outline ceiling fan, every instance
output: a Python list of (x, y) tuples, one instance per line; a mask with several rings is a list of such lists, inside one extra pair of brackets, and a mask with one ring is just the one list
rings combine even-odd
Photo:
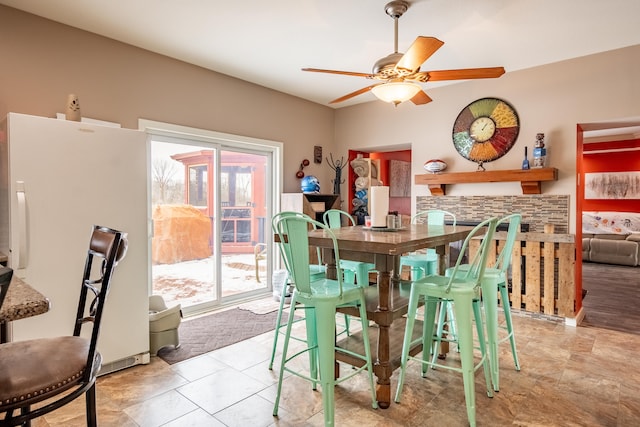
[(503, 67), (476, 68), (430, 71), (420, 71), (420, 66), (445, 43), (433, 37), (418, 36), (405, 54), (398, 52), (398, 20), (408, 10), (409, 2), (402, 0), (394, 0), (385, 5), (385, 13), (394, 19), (394, 52), (389, 55), (378, 60), (374, 65), (371, 73), (366, 73), (309, 68), (303, 68), (302, 71), (347, 75), (377, 80), (381, 82), (366, 87), (330, 101), (330, 104), (342, 102), (370, 91), (380, 99), (387, 102), (391, 102), (396, 105), (403, 101), (410, 100), (417, 105), (429, 103), (433, 100), (428, 96), (416, 82), (438, 81), (472, 79), (493, 78), (500, 77), (505, 71)]

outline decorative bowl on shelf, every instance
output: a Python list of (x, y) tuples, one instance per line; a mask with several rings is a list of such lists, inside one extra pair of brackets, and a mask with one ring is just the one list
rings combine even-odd
[(433, 159), (426, 162), (425, 162), (423, 166), (426, 171), (433, 173), (437, 173), (442, 171), (446, 169), (447, 165), (444, 161), (437, 159)]

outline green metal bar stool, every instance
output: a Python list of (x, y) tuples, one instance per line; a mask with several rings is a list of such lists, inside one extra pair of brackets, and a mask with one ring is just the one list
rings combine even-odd
[[(513, 249), (516, 237), (519, 231), (522, 218), (520, 214), (512, 214), (499, 219), (498, 224), (509, 223), (506, 241), (497, 258), (494, 266), (486, 268), (481, 282), (482, 292), (482, 300), (485, 316), (493, 385), (494, 391), (499, 391), (499, 344), (509, 339), (516, 372), (520, 370), (520, 365), (518, 360), (507, 285), (507, 276), (512, 257)], [(500, 299), (506, 323), (505, 329), (507, 333), (505, 337), (499, 339), (498, 310), (498, 294)], [(471, 267), (468, 263), (459, 266), (458, 270), (448, 269), (445, 275), (465, 275)]]
[[(425, 276), (438, 274), (439, 257), (434, 248), (428, 248), (425, 253), (414, 253), (401, 256), (400, 264), (400, 272), (402, 272), (404, 265), (409, 266), (411, 270), (410, 278), (413, 282)], [(447, 337), (446, 341), (457, 341), (457, 337), (454, 311), (452, 305), (447, 301), (443, 301), (438, 307), (438, 325), (437, 336), (442, 337), (446, 326), (447, 328)], [(456, 215), (448, 211), (434, 209), (420, 212), (413, 216), (411, 220), (412, 224), (424, 223), (426, 221), (427, 225), (432, 226), (444, 226), (448, 219), (452, 225), (456, 226)], [(438, 355), (438, 351), (434, 351), (433, 356), (433, 363)]]
[[(411, 287), (406, 327), (403, 342), (399, 380), (395, 400), (399, 404), (404, 383), (408, 360), (412, 359), (421, 362), (423, 378), (426, 374), (429, 366), (436, 366), (462, 373), (463, 379), (467, 414), (470, 425), (476, 426), (475, 382), (475, 371), (482, 367), (484, 372), (488, 397), (493, 397), (490, 365), (487, 355), (484, 328), (479, 298), (481, 282), (486, 266), (489, 245), (495, 231), (497, 219), (492, 217), (474, 228), (464, 241), (454, 269), (456, 273), (470, 241), (474, 237), (484, 235), (480, 249), (474, 258), (472, 266), (464, 277), (454, 274), (448, 277), (439, 275), (430, 275), (411, 283)], [(438, 342), (434, 332), (435, 316), (438, 303), (444, 300), (453, 301), (454, 309), (458, 328), (457, 332), (460, 345), (460, 355), (461, 367), (439, 364), (430, 358), (430, 350)], [(425, 299), (425, 316), (421, 340), (423, 347), (422, 357), (412, 357), (409, 353), (411, 348), (418, 340), (412, 342), (412, 337), (418, 305), (421, 298)], [(477, 364), (474, 361), (474, 319), (476, 328), (481, 356)]]
[[(367, 313), (364, 288), (344, 281), (339, 273), (336, 280), (324, 278), (312, 281), (309, 269), (309, 251), (308, 228), (309, 224), (324, 229), (324, 233), (332, 238), (336, 264), (340, 261), (337, 239), (332, 230), (328, 227), (307, 217), (287, 215), (280, 218), (274, 225), (285, 257), (293, 275), (295, 287), (291, 302), (291, 311), (287, 325), (280, 367), (278, 383), (273, 415), (277, 416), (281, 395), (283, 376), (285, 371), (312, 382), (314, 389), (317, 382), (321, 384), (325, 426), (334, 426), (334, 386), (363, 371), (367, 371), (373, 408), (377, 408), (377, 404), (370, 345), (364, 345), (364, 355), (335, 346), (336, 311), (338, 307), (354, 306), (358, 308), (362, 325), (362, 338), (365, 343), (369, 342)], [(306, 317), (307, 347), (291, 356), (287, 354), (295, 310), (297, 302), (314, 309), (308, 312)], [(351, 370), (349, 374), (339, 378), (334, 377), (335, 356), (336, 350), (362, 360), (362, 365)], [(316, 353), (319, 376), (315, 375), (313, 365), (309, 374), (295, 370), (289, 366), (289, 362), (307, 352)]]
[[(279, 335), (284, 334), (282, 329), (285, 325), (282, 324), (282, 315), (285, 303), (285, 297), (288, 293), (289, 281), (293, 279), (291, 269), (286, 258), (282, 256), (283, 263), (287, 272), (287, 274), (282, 284), (281, 296), (275, 324), (274, 338), (269, 366), (269, 370), (272, 370), (276, 354)], [(318, 280), (324, 278), (326, 273), (326, 267), (321, 264), (321, 253), (319, 248), (317, 248), (317, 254), (318, 264), (309, 264), (310, 277), (312, 281)], [(303, 213), (285, 211), (275, 214), (272, 219), (272, 231), (277, 234), (275, 223), (281, 218), (288, 216), (298, 216), (309, 217)], [(306, 338), (291, 336), (292, 339), (302, 342), (306, 342)], [(278, 243), (281, 254), (283, 254), (283, 249), (281, 243)], [(295, 323), (304, 320), (304, 316), (296, 319)], [(300, 306), (294, 309), (304, 309), (304, 307)]]

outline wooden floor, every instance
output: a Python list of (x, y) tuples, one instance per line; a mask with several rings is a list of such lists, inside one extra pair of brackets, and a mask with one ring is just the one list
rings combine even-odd
[(633, 267), (594, 263), (583, 263), (583, 289), (587, 291), (583, 304), (586, 314), (582, 326), (609, 329), (640, 335), (640, 267)]

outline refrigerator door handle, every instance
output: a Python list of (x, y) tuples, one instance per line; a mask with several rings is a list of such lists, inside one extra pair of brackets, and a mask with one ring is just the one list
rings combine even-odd
[(24, 181), (16, 181), (17, 211), (18, 209), (18, 246), (16, 267), (13, 268), (22, 269), (26, 268), (27, 258), (27, 229), (26, 206), (26, 198), (24, 186)]

